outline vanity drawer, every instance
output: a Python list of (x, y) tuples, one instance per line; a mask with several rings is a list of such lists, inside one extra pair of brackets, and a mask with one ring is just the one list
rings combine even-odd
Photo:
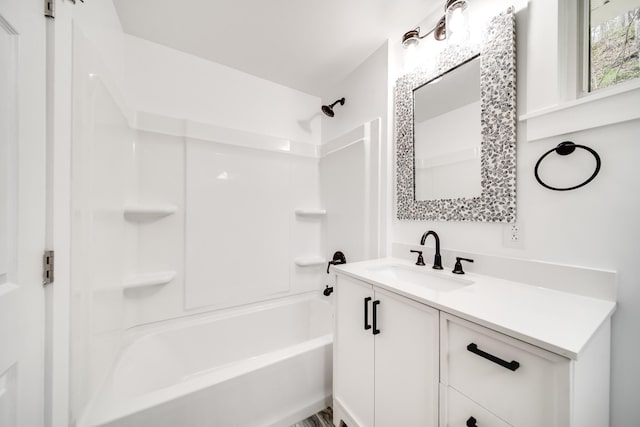
[(515, 427), (564, 427), (568, 425), (569, 404), (570, 360), (505, 335), (445, 313), (441, 313), (441, 382), (445, 385), (452, 387)]
[(510, 424), (499, 418), (476, 403), (461, 394), (453, 388), (441, 385), (441, 407), (440, 412), (441, 414), (440, 427), (511, 427)]

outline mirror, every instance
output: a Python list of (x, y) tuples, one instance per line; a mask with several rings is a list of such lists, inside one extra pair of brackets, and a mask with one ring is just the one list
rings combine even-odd
[(415, 196), (416, 200), (480, 197), (481, 193), (480, 155), (481, 139), (480, 64), (478, 56), (413, 90), (414, 102), (414, 166)]
[(396, 130), (397, 210), (399, 219), (454, 221), (466, 221), (515, 222), (515, 146), (516, 142), (515, 63), (515, 17), (513, 7), (493, 18), (488, 25), (480, 45), (449, 46), (443, 50), (432, 69), (421, 69), (403, 76), (396, 82)]

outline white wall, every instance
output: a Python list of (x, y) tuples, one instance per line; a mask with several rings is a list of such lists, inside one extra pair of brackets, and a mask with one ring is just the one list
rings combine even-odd
[(132, 110), (150, 112), (169, 117), (184, 118), (223, 127), (290, 139), (300, 142), (320, 144), (319, 98), (253, 76), (213, 62), (135, 37), (126, 35), (126, 91)]
[[(388, 96), (386, 90), (381, 90), (382, 87), (386, 88), (386, 84), (388, 77), (388, 44), (385, 43), (360, 65), (345, 79), (338, 85), (322, 96), (322, 104), (331, 104), (337, 99), (345, 97), (345, 104), (342, 106), (338, 104), (334, 107), (335, 116), (331, 119), (322, 113), (322, 142), (326, 143), (362, 124), (373, 120), (386, 114), (388, 106)], [(383, 122), (383, 135), (386, 131), (387, 125)]]
[(101, 65), (100, 73), (102, 78), (110, 89), (119, 104), (119, 108), (126, 108), (122, 96), (125, 80), (125, 38), (115, 7), (111, 1), (78, 4), (76, 8), (66, 4), (61, 11), (61, 19), (56, 19), (56, 24), (62, 27), (61, 32), (67, 33), (80, 31), (82, 35), (94, 48), (92, 54)]
[[(379, 221), (380, 225), (377, 247), (380, 254), (385, 254), (390, 248), (390, 244), (387, 240), (386, 226), (391, 214), (392, 203), (389, 197), (389, 165), (390, 147), (388, 143), (393, 128), (389, 122), (391, 115), (389, 111), (392, 106), (391, 102), (393, 90), (388, 81), (389, 47), (386, 42), (351, 73), (348, 77), (322, 96), (322, 104), (329, 104), (342, 97), (346, 98), (344, 106), (337, 105), (334, 107), (335, 115), (332, 119), (322, 114), (322, 138), (323, 144), (328, 144), (364, 124), (376, 119), (380, 119), (379, 133), (380, 137), (380, 146), (375, 149), (381, 152), (378, 164), (371, 164), (380, 170), (379, 181), (376, 185), (381, 209), (379, 213)], [(350, 224), (342, 224), (337, 226), (346, 233), (341, 236), (341, 240), (354, 240), (360, 238), (358, 220)], [(350, 259), (361, 259), (367, 255), (366, 251), (362, 251)], [(325, 178), (321, 184), (325, 187), (328, 183)], [(331, 229), (331, 217), (327, 226)], [(328, 247), (329, 251), (340, 249)], [(350, 234), (347, 230), (352, 230), (355, 234)], [(347, 171), (345, 178), (349, 176)]]

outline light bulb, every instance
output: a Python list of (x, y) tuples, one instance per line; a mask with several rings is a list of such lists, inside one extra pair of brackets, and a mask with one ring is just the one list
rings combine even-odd
[(446, 12), (446, 24), (447, 40), (449, 44), (458, 44), (463, 42), (468, 39), (469, 35), (467, 12), (467, 4), (465, 0), (459, 0), (450, 5)]
[(454, 33), (462, 30), (465, 26), (465, 18), (462, 12), (461, 8), (456, 8), (451, 14), (450, 20), (448, 24), (447, 23), (447, 28), (449, 31)]

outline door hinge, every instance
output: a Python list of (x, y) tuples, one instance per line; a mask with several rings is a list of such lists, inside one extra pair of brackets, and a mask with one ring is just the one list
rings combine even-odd
[(43, 259), (43, 285), (51, 284), (54, 280), (54, 250), (48, 250), (44, 252)]
[(55, 18), (55, 0), (44, 0), (44, 13), (45, 17), (51, 18)]

